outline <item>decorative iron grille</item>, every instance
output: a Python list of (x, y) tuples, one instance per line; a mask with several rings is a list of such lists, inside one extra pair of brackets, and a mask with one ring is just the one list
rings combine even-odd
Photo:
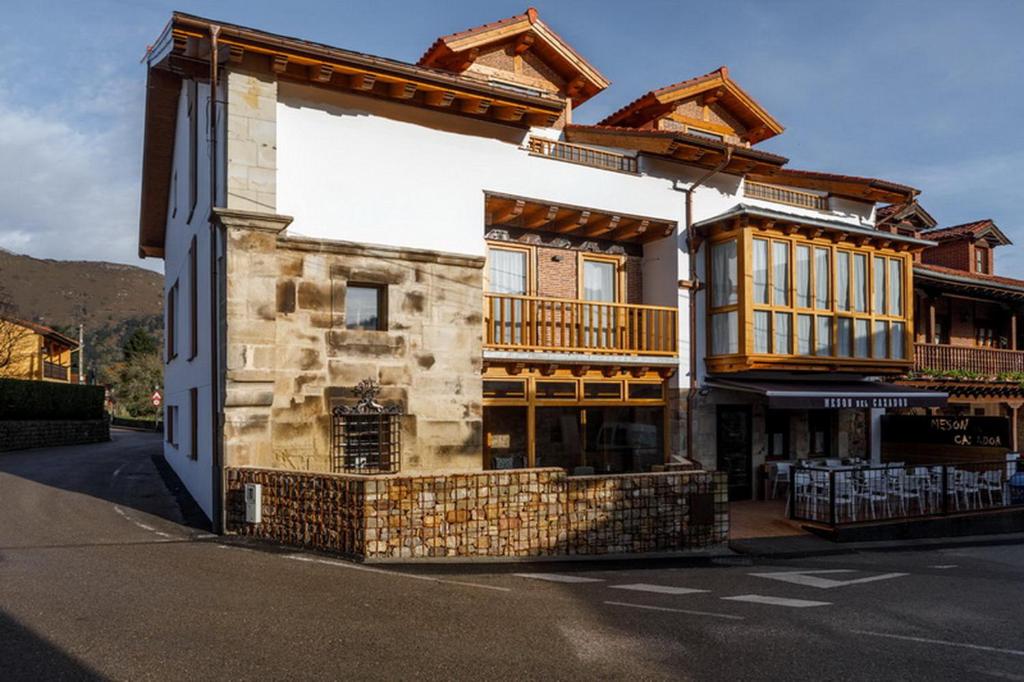
[(358, 399), (356, 406), (338, 406), (333, 409), (332, 450), (332, 470), (336, 472), (367, 474), (394, 473), (400, 469), (401, 433), (401, 418), (403, 414), (398, 405), (382, 405), (375, 400), (382, 389), (377, 382), (368, 378), (360, 382), (353, 390)]

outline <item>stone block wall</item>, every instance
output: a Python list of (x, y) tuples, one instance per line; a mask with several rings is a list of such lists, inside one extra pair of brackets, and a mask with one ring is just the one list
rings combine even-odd
[(0, 421), (0, 451), (6, 451), (101, 442), (110, 441), (109, 424), (105, 418), (94, 420), (46, 420)]
[[(399, 404), (403, 410), (401, 468), (403, 472), (451, 472), (481, 469), (482, 397), (481, 362), (482, 258), (285, 236), (282, 232), (289, 218), (218, 209), (227, 239), (225, 461), (228, 466), (250, 466), (324, 472), (331, 471), (331, 411), (334, 406), (356, 402), (351, 389), (366, 377), (381, 382), (381, 402)], [(346, 328), (345, 296), (350, 283), (380, 286), (386, 291), (387, 330), (371, 331)]]
[[(580, 477), (568, 477), (563, 469), (531, 469), (448, 476), (390, 476), (374, 477), (334, 474), (318, 474), (237, 468), (228, 470), (228, 531), (291, 545), (326, 550), (369, 560), (490, 557), (498, 558), (674, 552), (712, 547), (726, 542), (728, 534), (728, 508), (725, 474), (696, 471)], [(263, 484), (263, 521), (259, 525), (244, 522), (244, 483)]]

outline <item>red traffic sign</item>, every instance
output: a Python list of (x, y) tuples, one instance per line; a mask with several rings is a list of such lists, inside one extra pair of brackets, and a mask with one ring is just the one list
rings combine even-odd
[(158, 391), (154, 391), (151, 397), (151, 401), (154, 406), (159, 406), (162, 401), (162, 394)]

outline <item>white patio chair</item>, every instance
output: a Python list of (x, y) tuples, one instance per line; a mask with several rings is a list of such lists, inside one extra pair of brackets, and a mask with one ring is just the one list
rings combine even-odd
[(880, 505), (886, 519), (891, 515), (889, 490), (887, 486), (888, 480), (883, 471), (875, 469), (862, 472), (855, 485), (855, 498), (859, 505), (865, 506), (871, 519), (878, 518), (877, 509)]
[(918, 510), (921, 514), (925, 514), (924, 501), (924, 491), (926, 484), (927, 476), (922, 476), (915, 473), (909, 473), (902, 476), (889, 478), (892, 492), (897, 500), (900, 512), (904, 516), (909, 516), (912, 502), (917, 501)]
[(1005, 486), (1000, 470), (987, 470), (982, 472), (978, 480), (978, 485), (980, 490), (985, 496), (988, 502), (988, 506), (995, 506), (995, 495), (998, 494), (1000, 502), (1000, 506), (1005, 506), (1007, 498)]
[(773, 462), (768, 465), (769, 482), (771, 490), (771, 499), (777, 499), (780, 485), (784, 486), (788, 489), (791, 484), (791, 473), (792, 463), (788, 462)]
[[(855, 487), (853, 480), (849, 472), (837, 472), (835, 475), (835, 517), (837, 521), (842, 522), (848, 521), (857, 522), (857, 501)], [(846, 518), (842, 517), (841, 511), (846, 511)]]
[[(965, 508), (970, 510), (981, 506), (981, 490), (979, 484), (979, 472), (961, 470), (957, 470), (954, 481), (956, 496), (963, 498)], [(958, 503), (957, 508), (960, 508)]]

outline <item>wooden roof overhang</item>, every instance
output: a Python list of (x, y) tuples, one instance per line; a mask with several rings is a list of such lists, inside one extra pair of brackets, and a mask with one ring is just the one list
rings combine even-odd
[(812, 218), (741, 204), (722, 214), (694, 223), (693, 227), (698, 244), (718, 231), (748, 228), (762, 230), (781, 230), (789, 234), (801, 234), (808, 238), (826, 237), (837, 243), (851, 243), (857, 246), (870, 246), (910, 252), (919, 251), (936, 244), (930, 241), (835, 221)]
[(247, 68), (262, 68), (278, 77), (471, 118), (520, 127), (553, 125), (565, 108), (565, 100), (559, 95), (517, 91), (439, 69), (424, 67), (176, 12), (155, 45), (149, 51), (145, 118), (139, 246), (140, 256), (162, 257), (180, 82), (184, 78), (209, 79), (210, 35), (217, 28), (220, 61), (239, 65), (245, 59)]
[(771, 172), (789, 161), (785, 157), (736, 145), (674, 131), (642, 130), (614, 126), (573, 124), (565, 126), (564, 133), (566, 140), (573, 143), (594, 145), (634, 150), (705, 168), (717, 168), (731, 152), (729, 163), (721, 170), (726, 173), (745, 174), (756, 172)]
[(747, 130), (741, 136), (745, 142), (756, 143), (784, 132), (784, 127), (734, 81), (729, 76), (728, 68), (723, 66), (707, 74), (648, 92), (602, 120), (599, 124), (632, 127), (640, 127), (671, 112), (681, 100), (702, 95), (701, 101), (705, 104), (719, 103), (738, 119)]
[(754, 171), (747, 176), (751, 180), (771, 184), (796, 187), (826, 192), (832, 195), (875, 202), (892, 203), (912, 201), (921, 191), (909, 186), (880, 179), (777, 167), (763, 171)]
[(972, 381), (950, 380), (938, 378), (933, 380), (903, 379), (897, 380), (900, 384), (940, 391), (947, 393), (950, 400), (977, 398), (995, 398), (1018, 399), (1024, 398), (1024, 387), (1020, 382), (992, 380), (986, 381)]
[(440, 68), (457, 72), (465, 71), (477, 58), (482, 48), (495, 44), (515, 42), (516, 55), (530, 50), (554, 70), (566, 82), (566, 91), (574, 106), (578, 106), (609, 86), (610, 81), (598, 70), (578, 53), (560, 36), (538, 17), (537, 10), (531, 7), (525, 13), (439, 38), (430, 46), (418, 62), (419, 66)]
[(915, 288), (923, 287), (945, 293), (953, 293), (981, 299), (992, 299), (1005, 302), (1018, 303), (1024, 301), (1024, 280), (1017, 284), (1006, 282), (981, 280), (966, 271), (961, 274), (942, 272), (930, 268), (926, 265), (914, 264), (914, 274)]
[(573, 237), (642, 244), (670, 236), (676, 230), (677, 222), (649, 217), (504, 194), (487, 192), (485, 196), (485, 226), (507, 226), (530, 230), (543, 231)]

